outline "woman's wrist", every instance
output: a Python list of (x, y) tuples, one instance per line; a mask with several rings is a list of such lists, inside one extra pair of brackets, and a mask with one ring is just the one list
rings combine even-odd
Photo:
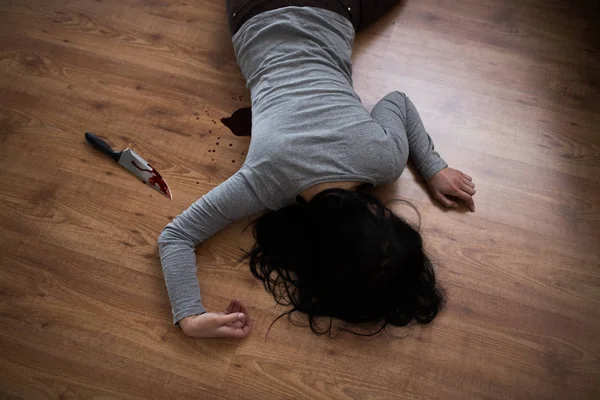
[(192, 323), (193, 319), (204, 313), (198, 313), (200, 314), (195, 314), (184, 317), (181, 319), (180, 319), (178, 323), (181, 328), (185, 332), (188, 326)]

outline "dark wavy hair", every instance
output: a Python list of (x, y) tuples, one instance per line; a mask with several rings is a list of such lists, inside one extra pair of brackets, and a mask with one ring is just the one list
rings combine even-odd
[[(381, 200), (370, 194), (339, 189), (329, 189), (318, 194), (309, 202), (302, 201), (276, 211), (269, 211), (254, 221), (254, 235), (256, 242), (252, 250), (246, 253), (252, 274), (262, 281), (267, 291), (271, 293), (278, 304), (293, 307), (275, 320), (298, 311), (306, 314), (312, 332), (332, 335), (332, 322), (334, 318), (356, 327), (369, 328), (370, 333), (360, 333), (353, 329), (341, 328), (340, 330), (366, 336), (374, 335), (380, 332), (388, 325), (405, 326), (414, 320), (425, 325), (433, 320), (444, 303), (444, 292), (437, 286), (431, 262), (424, 252), (422, 238), (418, 231), (383, 204)], [(319, 328), (318, 319), (322, 317), (329, 317), (329, 323), (325, 329)]]

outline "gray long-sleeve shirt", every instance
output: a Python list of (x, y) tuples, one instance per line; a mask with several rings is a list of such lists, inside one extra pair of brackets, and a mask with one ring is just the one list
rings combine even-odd
[(435, 151), (432, 141), (424, 128), (418, 113), (411, 101), (402, 93), (394, 92), (387, 95), (368, 113), (353, 88), (351, 73), (351, 53), (355, 33), (351, 23), (345, 18), (330, 11), (307, 7), (286, 7), (258, 15), (250, 19), (233, 38), (235, 53), (251, 94), (252, 108), (252, 138), (246, 161), (238, 172), (197, 201), (169, 224), (160, 235), (159, 246), (163, 271), (172, 307), (174, 324), (184, 317), (204, 312), (196, 272), (195, 247), (236, 219), (270, 209), (278, 209), (293, 203), (299, 193), (318, 183), (338, 181), (359, 181), (375, 185), (394, 181), (400, 176), (410, 155), (423, 177), (428, 179), (447, 165)]

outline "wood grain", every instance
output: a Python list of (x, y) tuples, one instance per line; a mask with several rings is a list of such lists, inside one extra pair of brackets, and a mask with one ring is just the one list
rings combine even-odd
[[(477, 181), (476, 214), (445, 211), (431, 200), (421, 179), (409, 168), (396, 184), (377, 189), (383, 199), (405, 198), (420, 208), (424, 240), (450, 299), (447, 307), (431, 325), (392, 329), (375, 338), (316, 336), (282, 318), (268, 331), (269, 325), (282, 311), (238, 259), (252, 243), (246, 219), (229, 226), (198, 249), (198, 274), (205, 304), (211, 310), (223, 309), (233, 296), (249, 303), (257, 325), (247, 340), (192, 340), (173, 325), (155, 242), (165, 223), (242, 166), (250, 139), (232, 136), (218, 121), (238, 108), (251, 105), (236, 64), (224, 15), (224, 2), (205, 0), (85, 0), (65, 2), (42, 0), (1, 0), (0, 7), (0, 185), (5, 188), (0, 195), (0, 397), (15, 399), (72, 398), (335, 399), (600, 399), (600, 110), (600, 35), (596, 24), (600, 11), (596, 1), (489, 0), (410, 0), (356, 38), (353, 74), (357, 90), (368, 108), (393, 89), (406, 92), (417, 105), (441, 155), (454, 167), (468, 172)], [(117, 148), (130, 146), (150, 161), (168, 181), (175, 198), (168, 201), (85, 144), (84, 131), (99, 133)], [(393, 204), (398, 213), (414, 218), (409, 206)]]

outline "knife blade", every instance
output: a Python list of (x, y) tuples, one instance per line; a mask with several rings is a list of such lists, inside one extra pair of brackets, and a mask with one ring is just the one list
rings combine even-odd
[(85, 132), (85, 139), (95, 148), (103, 152), (111, 157), (115, 161), (127, 170), (136, 176), (151, 187), (172, 200), (172, 194), (170, 189), (166, 182), (156, 170), (145, 160), (135, 152), (129, 148), (121, 151), (114, 151), (109, 144), (97, 136), (90, 132)]

